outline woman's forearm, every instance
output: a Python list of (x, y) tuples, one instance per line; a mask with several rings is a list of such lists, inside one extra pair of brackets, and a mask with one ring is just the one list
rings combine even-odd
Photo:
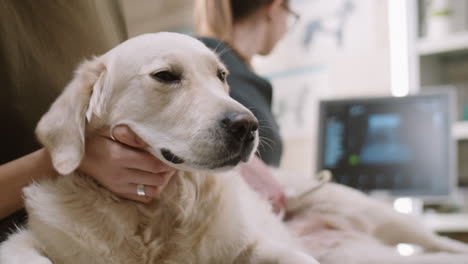
[(53, 169), (49, 155), (45, 149), (41, 149), (23, 157), (0, 166), (0, 219), (1, 219), (13, 213), (23, 207), (22, 188), (33, 182), (34, 180), (38, 180), (44, 178), (55, 177), (58, 173)]

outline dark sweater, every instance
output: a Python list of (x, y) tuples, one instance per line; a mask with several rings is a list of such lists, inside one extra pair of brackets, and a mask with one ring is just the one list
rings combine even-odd
[(230, 93), (231, 97), (250, 109), (259, 121), (259, 133), (261, 142), (259, 148), (259, 157), (267, 164), (275, 167), (279, 166), (282, 153), (282, 142), (279, 132), (279, 128), (271, 110), (272, 98), (272, 87), (269, 81), (261, 77), (252, 71), (242, 60), (237, 54), (224, 43), (214, 38), (199, 38), (205, 45), (219, 54), (221, 59), (228, 69), (230, 73), (227, 79), (230, 89)]

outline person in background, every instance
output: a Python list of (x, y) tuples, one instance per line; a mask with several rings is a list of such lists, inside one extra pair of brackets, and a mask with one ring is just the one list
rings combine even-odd
[[(0, 112), (0, 137), (2, 141), (0, 152), (0, 179), (0, 242), (5, 239), (7, 233), (25, 221), (21, 189), (35, 180), (54, 177), (58, 175), (52, 166), (49, 155), (35, 140), (34, 129), (38, 121), (71, 78), (74, 70), (84, 59), (103, 53), (127, 39), (126, 28), (117, 0), (44, 1), (24, 0), (26, 1), (4, 0), (0, 2)], [(110, 137), (111, 132), (105, 129), (86, 139), (86, 154), (79, 168), (120, 197), (147, 203), (158, 195), (175, 171), (147, 153), (137, 150), (145, 145), (135, 134), (126, 127), (117, 127), (112, 133), (117, 142), (113, 141)], [(137, 185), (143, 185), (144, 197), (137, 194)]]
[(201, 41), (220, 55), (221, 59), (225, 64), (230, 73), (227, 78), (230, 89), (230, 96), (251, 110), (259, 122), (259, 133), (261, 142), (258, 154), (250, 163), (241, 165), (241, 174), (248, 183), (272, 203), (276, 212), (283, 210), (285, 206), (285, 194), (281, 187), (274, 178), (268, 166), (279, 167), (282, 153), (282, 143), (277, 123), (271, 109), (272, 99), (272, 87), (269, 81), (259, 76), (252, 70), (251, 61), (254, 55), (268, 55), (288, 30), (288, 21), (292, 25), (299, 16), (290, 9), (288, 0), (195, 0), (195, 31)]

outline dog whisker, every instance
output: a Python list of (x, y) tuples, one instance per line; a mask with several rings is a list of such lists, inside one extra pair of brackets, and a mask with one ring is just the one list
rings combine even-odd
[(224, 47), (223, 50), (219, 51), (217, 50), (221, 45), (223, 42), (224, 41), (220, 41), (217, 45), (215, 49), (214, 48), (214, 53), (219, 57), (220, 57), (230, 50), (231, 49), (227, 46)]
[(229, 48), (227, 47), (226, 46), (223, 50), (218, 53), (215, 53), (220, 57), (225, 54), (225, 53), (229, 51)]
[[(273, 150), (272, 144), (271, 146), (270, 143), (266, 141), (263, 141), (267, 138), (261, 137), (260, 140), (260, 142), (264, 143), (266, 146), (270, 147), (271, 150)], [(272, 143), (274, 143), (273, 141)]]
[(275, 131), (272, 127), (264, 126), (259, 126), (259, 129), (264, 130), (268, 130)]
[(214, 53), (217, 53), (217, 49), (220, 47), (223, 42), (222, 40), (218, 42), (214, 49), (213, 48)]
[(255, 155), (258, 155), (260, 159), (263, 159), (261, 154), (258, 148), (255, 153), (257, 154)]
[(275, 144), (277, 143), (271, 139), (270, 139), (266, 137), (260, 137), (260, 140), (264, 140), (265, 143), (268, 142), (274, 145)]

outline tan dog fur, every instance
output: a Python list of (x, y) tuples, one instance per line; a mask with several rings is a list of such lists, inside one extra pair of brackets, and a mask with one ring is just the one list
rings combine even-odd
[[(129, 40), (105, 54), (81, 65), (70, 83), (38, 125), (37, 134), (41, 142), (51, 154), (54, 166), (63, 176), (28, 186), (24, 191), (29, 218), (27, 228), (11, 236), (0, 248), (0, 264), (77, 263), (120, 263), (125, 264), (158, 263), (284, 263), (313, 264), (318, 262), (304, 253), (279, 219), (272, 213), (270, 205), (250, 189), (235, 171), (227, 172), (211, 170), (213, 164), (220, 164), (229, 157), (223, 156), (223, 143), (217, 136), (217, 124), (220, 114), (229, 110), (252, 115), (247, 109), (229, 97), (227, 84), (216, 77), (217, 69), (225, 69), (215, 54), (198, 41), (190, 37), (174, 33), (146, 34)], [(159, 198), (148, 205), (120, 199), (77, 170), (84, 153), (84, 143), (87, 135), (104, 126), (113, 127), (122, 124), (127, 125), (148, 144), (147, 151), (181, 171), (172, 179)], [(156, 81), (149, 76), (154, 72), (167, 69), (181, 73), (181, 82), (169, 84)], [(174, 164), (164, 159), (161, 153), (162, 148), (168, 148), (186, 161), (181, 164)]]

